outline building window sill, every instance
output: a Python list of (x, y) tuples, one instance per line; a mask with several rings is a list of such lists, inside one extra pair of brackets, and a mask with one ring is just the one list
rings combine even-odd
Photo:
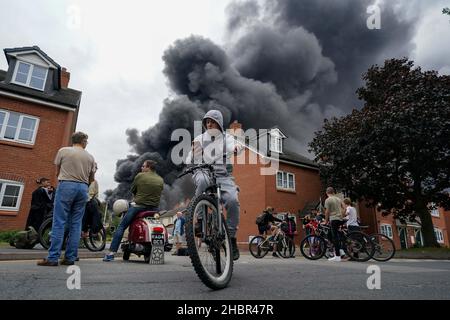
[(296, 190), (292, 189), (288, 189), (280, 188), (277, 187), (277, 191), (282, 192), (290, 193), (295, 194), (296, 194)]
[(33, 149), (34, 147), (34, 145), (27, 144), (21, 143), (5, 140), (0, 139), (0, 145), (7, 145), (17, 147), (28, 149)]
[(19, 212), (17, 211), (19, 210), (15, 211), (6, 211), (3, 209), (1, 210), (0, 211), (0, 216), (17, 216)]

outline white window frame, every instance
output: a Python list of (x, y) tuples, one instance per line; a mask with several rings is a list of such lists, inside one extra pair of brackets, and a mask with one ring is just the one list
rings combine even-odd
[(274, 136), (276, 135), (271, 135), (270, 138), (270, 150), (271, 152), (282, 153), (282, 141), (281, 143), (282, 138), (280, 137)]
[[(0, 210), (5, 211), (19, 211), (23, 193), (24, 188), (24, 184), (16, 181), (4, 180), (0, 179), (0, 182), (2, 185), (0, 189)], [(20, 186), (17, 202), (15, 207), (3, 207), (2, 204), (6, 187), (9, 185), (16, 186)]]
[[(296, 191), (296, 187), (295, 174), (293, 173), (282, 171), (277, 171), (276, 178), (276, 186), (277, 190), (281, 190)], [(279, 173), (282, 174), (282, 184), (281, 187), (278, 183), (278, 175)], [(289, 185), (289, 176), (292, 176), (293, 184), (293, 188), (290, 188)], [(288, 187), (284, 187), (284, 181), (286, 181), (286, 186)]]
[[(11, 82), (18, 85), (27, 87), (35, 90), (44, 91), (47, 80), (48, 74), (49, 69), (48, 66), (39, 65), (27, 62), (21, 60), (17, 60), (16, 62), (15, 69), (13, 75), (12, 81)], [(45, 74), (45, 76), (42, 88), (37, 88), (33, 87), (30, 85), (31, 79), (34, 69), (35, 66), (41, 67), (46, 69)], [(20, 63), (22, 63), (30, 66), (30, 69), (28, 74), (26, 84), (16, 81), (16, 78), (18, 70)]]
[(444, 236), (442, 230), (438, 228), (434, 228), (435, 235), (438, 243), (439, 243), (443, 244), (444, 242)]
[(432, 203), (431, 202), (430, 207), (435, 207), (434, 209), (430, 209), (430, 213), (432, 217), (435, 217), (439, 218), (440, 216), (439, 211), (439, 207), (434, 204), (436, 203)]
[[(0, 140), (11, 141), (24, 144), (33, 145), (35, 144), (35, 142), (39, 125), (39, 120), (41, 120), (37, 117), (24, 114), (17, 112), (12, 112), (7, 110), (1, 109), (0, 108), (0, 112), (5, 113), (5, 117), (2, 124), (1, 125), (0, 136)], [(19, 139), (19, 137), (24, 117), (25, 118), (35, 120), (36, 122), (34, 130), (31, 141), (30, 141)], [(13, 139), (7, 138), (4, 137), (8, 121), (11, 113), (15, 113), (19, 115), (19, 122), (18, 122), (16, 131), (15, 136)]]
[[(380, 224), (380, 233), (385, 235), (391, 239), (393, 239), (393, 230), (391, 225), (389, 224)], [(383, 232), (383, 227), (386, 231), (387, 232)]]

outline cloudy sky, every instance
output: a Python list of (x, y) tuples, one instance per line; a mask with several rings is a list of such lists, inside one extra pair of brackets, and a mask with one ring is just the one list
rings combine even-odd
[[(224, 49), (229, 55), (237, 69), (248, 78), (253, 78), (264, 82), (266, 74), (261, 74), (247, 60), (251, 51), (244, 40), (253, 41), (249, 36), (249, 26), (267, 39), (263, 24), (274, 18), (268, 13), (258, 15), (258, 26), (247, 21), (255, 18), (252, 5), (236, 6), (236, 1), (224, 0), (105, 1), (101, 0), (39, 1), (18, 0), (14, 1), (0, 0), (0, 48), (7, 48), (37, 45), (57, 62), (71, 72), (70, 87), (83, 92), (82, 100), (77, 129), (88, 133), (90, 137), (88, 149), (95, 157), (99, 165), (98, 180), (102, 191), (115, 188), (116, 161), (132, 153), (125, 131), (131, 127), (143, 132), (158, 123), (164, 100), (176, 94), (168, 84), (168, 79), (162, 72), (165, 66), (162, 58), (166, 49), (178, 39), (184, 39), (192, 35), (200, 35)], [(400, 25), (407, 20), (409, 34), (408, 44), (398, 48), (391, 43), (382, 54), (404, 52), (419, 65), (426, 69), (435, 69), (450, 75), (450, 16), (441, 15), (442, 8), (450, 5), (450, 1), (430, 0), (396, 0), (392, 11)], [(338, 56), (329, 51), (323, 32), (333, 33), (334, 31), (311, 30), (317, 26), (305, 23), (305, 31), (295, 30), (287, 33), (295, 39), (313, 41), (314, 54), (321, 55), (321, 76), (332, 82), (342, 80)], [(283, 45), (279, 34), (282, 27), (271, 30), (273, 38)], [(285, 86), (280, 95), (289, 103), (290, 88)], [(381, 14), (382, 29), (377, 32), (390, 33), (396, 30), (383, 29), (383, 10)], [(0, 69), (5, 70), (7, 66), (6, 59), (0, 57)], [(317, 21), (333, 20), (332, 16), (321, 16)], [(294, 18), (286, 16), (285, 22), (294, 25)], [(369, 16), (365, 11), (353, 14)], [(295, 99), (303, 99), (307, 95), (303, 93)], [(273, 78), (275, 85), (283, 80)], [(318, 41), (309, 39), (317, 34)], [(316, 1), (326, 6), (327, 1)], [(320, 115), (329, 115), (325, 109)], [(255, 3), (264, 1), (249, 1)]]

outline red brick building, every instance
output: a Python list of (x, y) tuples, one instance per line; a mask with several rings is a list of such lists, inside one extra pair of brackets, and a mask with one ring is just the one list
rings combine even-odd
[(68, 88), (70, 73), (60, 66), (37, 46), (19, 48), (3, 49), (8, 63), (8, 70), (4, 71), (0, 70), (0, 231), (24, 229), (30, 208), (31, 194), (37, 187), (36, 180), (40, 177), (47, 177), (51, 179), (52, 184), (56, 185), (56, 171), (53, 161), (59, 148), (69, 145), (71, 136), (75, 129), (81, 98), (81, 92)]
[[(424, 242), (420, 224), (415, 222), (409, 222), (406, 224), (401, 223), (399, 219), (394, 219), (392, 215), (384, 216), (374, 208), (367, 208), (364, 204), (360, 204), (358, 209), (362, 224), (369, 226), (369, 232), (373, 233), (377, 232), (382, 233), (390, 237), (394, 242), (397, 249), (406, 249), (416, 247), (422, 247)], [(450, 211), (446, 211), (441, 208), (436, 208), (438, 209), (431, 210), (432, 220), (434, 227), (437, 240), (440, 245), (448, 247), (450, 246), (449, 238), (450, 234), (449, 225), (450, 227)]]
[[(268, 206), (273, 206), (280, 216), (287, 213), (296, 218), (297, 229), (300, 233), (296, 240), (297, 244), (302, 237), (301, 223), (299, 219), (299, 214), (309, 203), (316, 202), (320, 199), (321, 185), (317, 164), (310, 160), (300, 155), (290, 151), (285, 147), (284, 140), (288, 138), (277, 128), (272, 128), (269, 133), (268, 145), (266, 153), (250, 148), (245, 148), (245, 164), (239, 164), (235, 162), (233, 169), (233, 175), (240, 190), (239, 194), (240, 206), (240, 221), (238, 233), (238, 242), (242, 244), (248, 243), (250, 238), (258, 234), (257, 227), (255, 223), (256, 217)], [(260, 170), (271, 166), (260, 162), (251, 165), (250, 157), (258, 156), (266, 160), (275, 158), (272, 167), (279, 167), (270, 175), (262, 175)], [(234, 129), (240, 128), (240, 124), (235, 122), (230, 126)]]

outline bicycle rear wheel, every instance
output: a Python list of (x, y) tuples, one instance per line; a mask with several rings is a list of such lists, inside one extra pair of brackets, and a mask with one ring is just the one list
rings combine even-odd
[(295, 246), (291, 239), (290, 238), (286, 236), (282, 236), (279, 240), (277, 244), (277, 251), (279, 255), (283, 258), (289, 258), (294, 255), (295, 251)]
[(256, 236), (250, 241), (249, 246), (249, 250), (253, 257), (258, 258), (258, 259), (263, 258), (267, 254), (270, 249), (270, 245), (268, 241), (262, 236)]
[(39, 241), (40, 243), (44, 249), (48, 249), (50, 246), (51, 242), (51, 238), (52, 222), (53, 218), (49, 217), (42, 223), (39, 229), (38, 233), (39, 237)]
[(303, 256), (308, 259), (311, 260), (317, 260), (321, 258), (322, 258), (325, 253), (326, 249), (326, 242), (324, 238), (320, 236), (314, 235), (308, 235), (308, 236), (304, 238), (301, 242), (300, 246), (300, 250)]
[(396, 251), (394, 242), (390, 238), (383, 234), (377, 233), (378, 234), (374, 234), (370, 235), (370, 240), (372, 241), (374, 248), (374, 252), (372, 258), (377, 261), (381, 261), (382, 262), (390, 260), (395, 254)]
[(362, 262), (368, 261), (373, 255), (374, 251), (374, 246), (371, 241), (369, 237), (365, 234), (357, 231), (358, 232), (352, 232), (348, 234), (345, 240), (345, 244), (344, 251), (352, 260)]
[[(218, 212), (216, 204), (217, 202), (213, 197), (203, 194), (193, 199), (189, 205), (187, 211), (186, 234), (186, 238), (190, 259), (197, 274), (203, 283), (210, 288), (215, 290), (225, 288), (231, 280), (233, 268), (233, 258), (231, 250), (231, 242), (225, 220), (223, 216), (221, 226), (217, 225)], [(221, 234), (219, 236), (219, 230), (221, 230)]]
[(102, 228), (98, 233), (94, 235), (91, 231), (90, 229), (89, 233), (89, 237), (83, 239), (85, 245), (87, 249), (93, 252), (103, 251), (106, 245), (106, 231), (104, 227), (102, 227)]

